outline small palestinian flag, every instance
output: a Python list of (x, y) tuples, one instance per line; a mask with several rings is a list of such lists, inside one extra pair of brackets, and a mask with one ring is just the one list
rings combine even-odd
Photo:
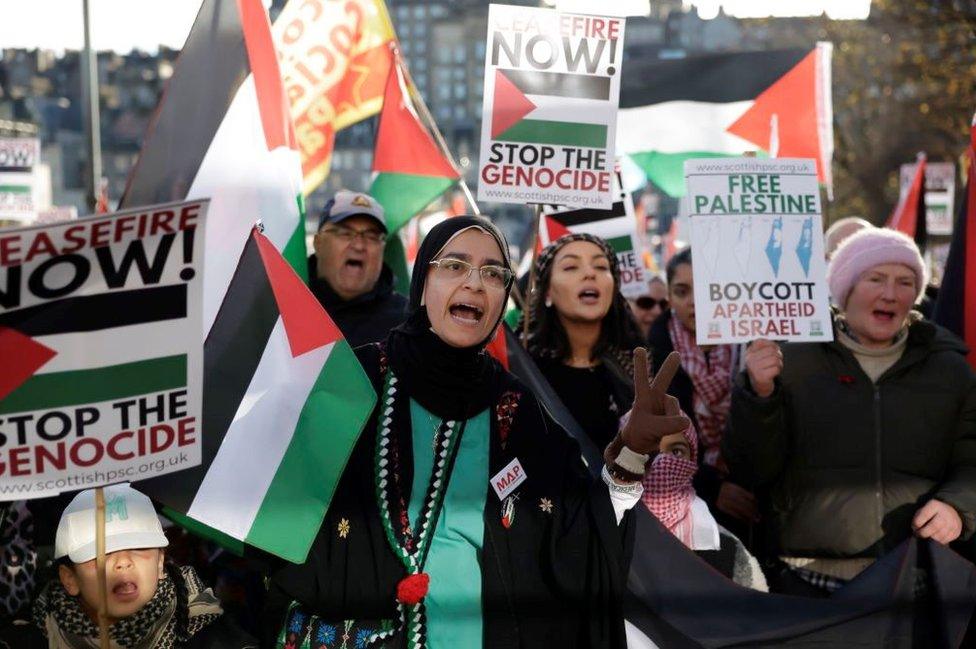
[[(526, 70), (504, 69), (497, 68), (495, 78), (491, 123), (491, 139), (497, 141), (597, 148), (607, 148), (607, 110), (614, 108), (610, 102), (610, 77)], [(588, 109), (584, 109), (580, 102), (566, 103), (567, 98), (592, 101)]]
[(976, 116), (974, 116), (968, 159), (968, 174), (965, 194), (953, 230), (952, 239), (932, 319), (962, 338), (969, 350), (966, 360), (976, 369), (976, 225), (972, 222), (976, 217)]
[(927, 241), (925, 192), (926, 157), (924, 153), (919, 153), (912, 182), (904, 192), (888, 220), (885, 227), (899, 231), (914, 239), (920, 250), (924, 251)]
[(347, 342), (314, 297), (267, 237), (255, 231), (249, 238), (205, 346), (203, 436), (202, 464), (195, 468), (138, 483), (141, 490), (165, 505), (164, 512), (182, 525), (241, 549), (244, 542), (293, 562), (303, 562), (321, 524), (349, 456), (374, 405), (376, 394)]
[(302, 277), (307, 273), (301, 164), (267, 17), (261, 0), (204, 0), (153, 119), (137, 163), (130, 175), (120, 208), (197, 198), (211, 198), (205, 244), (204, 293), (204, 330), (212, 324), (252, 227), (260, 219), (267, 237)]
[(674, 197), (685, 195), (683, 168), (685, 159), (734, 156), (758, 150), (772, 157), (814, 158), (817, 162), (818, 178), (831, 191), (832, 180), (830, 167), (833, 151), (830, 43), (819, 43), (814, 50), (780, 50), (692, 56), (688, 58), (631, 62), (622, 82), (617, 130), (617, 154), (629, 156), (659, 188)]
[(422, 123), (412, 102), (399, 60), (392, 66), (387, 82), (374, 151), (373, 170), (376, 174), (369, 193), (383, 206), (389, 231), (394, 233), (456, 182), (460, 175), (450, 160), (446, 158)]

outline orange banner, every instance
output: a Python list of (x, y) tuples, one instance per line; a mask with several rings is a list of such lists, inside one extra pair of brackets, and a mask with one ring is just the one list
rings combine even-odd
[(274, 23), (273, 32), (281, 70), (301, 151), (303, 174), (303, 191), (307, 195), (325, 179), (329, 172), (336, 131), (378, 113), (382, 106), (384, 88), (392, 58), (390, 42), (396, 40), (393, 26), (383, 0), (290, 0)]

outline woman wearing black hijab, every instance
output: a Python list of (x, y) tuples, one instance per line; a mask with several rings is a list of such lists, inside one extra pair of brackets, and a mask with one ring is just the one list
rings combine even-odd
[(483, 217), (454, 217), (433, 228), (420, 247), (411, 285), (409, 318), (383, 342), (356, 350), (380, 398), (347, 465), (324, 522), (305, 563), (276, 571), (271, 580), (268, 622), (281, 629), (278, 647), (409, 647), (535, 647), (550, 643), (562, 647), (624, 647), (620, 598), (624, 575), (621, 557), (625, 535), (615, 523), (639, 497), (641, 488), (628, 481), (662, 436), (688, 426), (675, 405), (646, 383), (646, 356), (640, 358), (645, 406), (609, 453), (617, 480), (592, 481), (582, 463), (577, 446), (543, 411), (530, 393), (483, 351), (500, 321), (512, 278), (506, 244), (500, 232)]

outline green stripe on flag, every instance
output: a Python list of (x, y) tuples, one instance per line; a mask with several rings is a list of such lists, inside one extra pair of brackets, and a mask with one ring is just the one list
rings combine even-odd
[[(684, 162), (691, 159), (700, 158), (708, 158), (731, 157), (732, 154), (703, 151), (696, 151), (673, 153), (663, 153), (654, 151), (627, 154), (635, 163), (643, 169), (648, 179), (660, 189), (672, 197), (677, 198), (685, 195)], [(756, 156), (763, 158), (768, 157), (768, 153), (760, 151)]]
[(187, 355), (170, 356), (92, 369), (76, 370), (34, 375), (0, 402), (0, 414), (71, 406), (113, 400), (174, 389), (186, 386), (187, 378)]
[(390, 236), (454, 184), (457, 180), (452, 178), (383, 172), (378, 174), (373, 182), (369, 192), (383, 207)]
[(31, 186), (17, 185), (0, 185), (0, 192), (8, 193), (21, 194), (29, 194), (33, 191)]
[(297, 203), (299, 215), (296, 227), (281, 253), (284, 258), (304, 282), (308, 283), (308, 267), (305, 231), (305, 220), (306, 210), (303, 196), (299, 194), (297, 198)]
[(399, 233), (394, 233), (387, 239), (384, 251), (384, 263), (391, 268), (394, 276), (394, 289), (403, 295), (409, 295), (411, 278), (405, 250), (402, 239)]
[(615, 253), (628, 252), (633, 250), (632, 241), (630, 235), (624, 235), (612, 238), (607, 240), (608, 245), (613, 249)]
[(523, 119), (493, 139), (498, 141), (517, 142), (598, 148), (605, 148), (607, 144), (607, 126), (600, 124), (593, 124), (570, 122), (550, 121)]
[(302, 563), (306, 558), (312, 542), (317, 534), (351, 452), (376, 402), (375, 392), (347, 342), (341, 339), (335, 343), (303, 407), (295, 431), (246, 538), (247, 542), (295, 563)]

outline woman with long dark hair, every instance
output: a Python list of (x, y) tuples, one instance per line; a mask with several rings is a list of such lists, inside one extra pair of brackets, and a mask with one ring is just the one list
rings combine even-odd
[(530, 392), (483, 351), (499, 324), (512, 281), (507, 245), (498, 229), (481, 217), (455, 217), (435, 226), (420, 246), (411, 285), (409, 318), (382, 343), (356, 350), (380, 398), (349, 460), (323, 524), (305, 563), (280, 569), (271, 578), (268, 622), (281, 629), (277, 647), (336, 645), (381, 647), (621, 647), (625, 644), (620, 599), (626, 568), (620, 560), (622, 528), (617, 523), (640, 498), (640, 473), (661, 437), (690, 424), (664, 390), (677, 362), (660, 372), (653, 385), (648, 383), (646, 354), (637, 356), (635, 415), (608, 449), (602, 480), (592, 480), (581, 459), (579, 447), (549, 418)]
[(631, 380), (633, 348), (641, 345), (641, 335), (625, 300), (619, 291), (620, 278), (616, 255), (603, 239), (584, 233), (575, 233), (558, 239), (541, 252), (536, 263), (536, 288), (530, 299), (528, 337), (528, 350), (543, 374), (581, 427), (598, 448), (604, 448), (616, 434), (619, 419), (630, 407), (634, 397)]

